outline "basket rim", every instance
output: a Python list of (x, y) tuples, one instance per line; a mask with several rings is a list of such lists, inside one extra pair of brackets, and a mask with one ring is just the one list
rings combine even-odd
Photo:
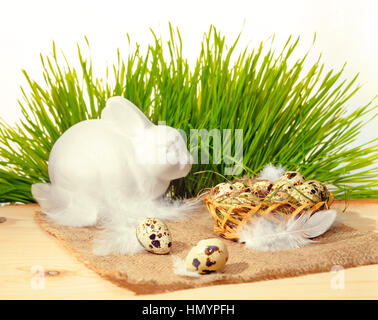
[[(263, 207), (262, 212), (263, 216), (274, 212), (282, 216), (283, 218), (288, 219), (309, 211), (318, 212), (320, 208), (326, 204), (328, 210), (334, 201), (334, 194), (330, 191), (328, 202), (324, 201), (312, 204), (305, 204), (301, 206), (286, 202), (265, 203), (264, 207), (262, 202), (256, 205), (236, 204), (224, 204), (216, 201), (212, 198), (210, 193), (203, 199), (206, 205), (208, 211), (212, 217), (215, 225), (212, 229), (223, 237), (230, 240), (238, 240), (240, 231), (244, 224), (246, 223), (257, 213), (262, 214), (258, 211)], [(241, 209), (241, 207), (248, 210), (244, 213), (237, 213), (242, 217), (242, 221), (235, 221), (235, 218), (231, 216), (235, 209)], [(284, 205), (288, 205), (294, 208), (293, 212), (289, 214), (274, 210)], [(220, 219), (217, 214), (217, 210), (226, 216), (226, 219)], [(237, 228), (233, 228), (227, 225), (227, 221), (231, 221)]]
[[(254, 208), (263, 204), (267, 206), (270, 206), (278, 204), (283, 205), (287, 204), (297, 208), (300, 207), (293, 203), (285, 201), (277, 202), (272, 202), (268, 203), (263, 201), (256, 205), (238, 204), (232, 204), (222, 203), (217, 201), (212, 197), (210, 193), (208, 193), (204, 198), (203, 200), (207, 203), (209, 203), (216, 207), (220, 206), (225, 207), (235, 207)], [(333, 193), (329, 191), (329, 199), (326, 201), (322, 201), (311, 204), (307, 204), (305, 205), (306, 207), (310, 206), (314, 206), (320, 204), (320, 203), (325, 204), (327, 203), (327, 206), (331, 206), (335, 198)]]

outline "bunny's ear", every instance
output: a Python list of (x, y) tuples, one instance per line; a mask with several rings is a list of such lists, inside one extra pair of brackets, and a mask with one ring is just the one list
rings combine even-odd
[(135, 132), (137, 130), (153, 126), (153, 124), (144, 114), (138, 107), (128, 100), (120, 96), (115, 96), (107, 99), (106, 105), (101, 114), (101, 119), (114, 122), (118, 127), (121, 127), (131, 133)]

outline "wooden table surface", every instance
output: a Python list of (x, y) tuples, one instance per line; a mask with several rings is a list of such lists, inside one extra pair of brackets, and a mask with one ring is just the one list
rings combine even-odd
[[(38, 205), (14, 205), (0, 208), (0, 217), (6, 217), (6, 221), (0, 224), (0, 299), (323, 299), (378, 299), (378, 265), (374, 265), (345, 269), (344, 271), (319, 273), (298, 277), (241, 284), (223, 285), (179, 291), (161, 294), (137, 296), (132, 292), (124, 288), (119, 287), (102, 278), (79, 262), (65, 249), (59, 241), (40, 229), (33, 218), (33, 214), (38, 209)], [(345, 223), (363, 230), (377, 230), (378, 210), (378, 200), (350, 200), (346, 212), (341, 214), (344, 219)], [(333, 206), (340, 212), (345, 208), (345, 202), (337, 201)], [(344, 289), (336, 279), (344, 279)]]

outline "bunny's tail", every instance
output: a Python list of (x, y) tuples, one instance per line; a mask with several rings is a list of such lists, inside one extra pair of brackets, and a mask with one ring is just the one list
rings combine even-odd
[(58, 224), (70, 226), (90, 226), (96, 224), (98, 216), (98, 209), (94, 203), (84, 195), (82, 197), (72, 191), (64, 189), (49, 183), (44, 184), (42, 183), (32, 184), (31, 191), (33, 196), (37, 201), (41, 207), (41, 211)]

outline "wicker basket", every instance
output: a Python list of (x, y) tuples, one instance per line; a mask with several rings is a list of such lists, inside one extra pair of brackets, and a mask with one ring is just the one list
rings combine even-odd
[(318, 211), (330, 206), (334, 199), (334, 195), (329, 191), (329, 197), (327, 202), (319, 202), (315, 204), (305, 204), (300, 206), (287, 202), (281, 202), (271, 203), (262, 201), (255, 205), (237, 204), (239, 205), (227, 204), (218, 202), (212, 197), (210, 192), (204, 199), (206, 205), (215, 223), (214, 231), (221, 235), (223, 237), (230, 240), (238, 240), (240, 230), (242, 226), (254, 216), (263, 216), (273, 212), (280, 215), (286, 219), (311, 211), (314, 212)]

